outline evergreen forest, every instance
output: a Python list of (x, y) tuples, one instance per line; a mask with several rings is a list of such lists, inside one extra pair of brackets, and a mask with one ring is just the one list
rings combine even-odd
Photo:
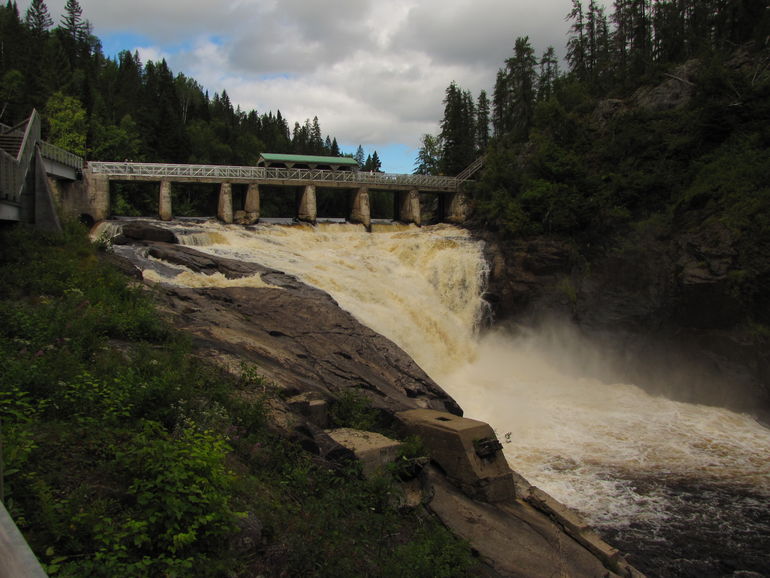
[(446, 89), (439, 135), (424, 134), (414, 171), (426, 174), (456, 174), (477, 157), (485, 155), (485, 168), (472, 187), (476, 225), (512, 240), (543, 235), (570, 242), (584, 264), (612, 251), (623, 251), (625, 240), (645, 232), (664, 239), (716, 223), (727, 228), (738, 253), (732, 290), (741, 299), (750, 318), (770, 323), (770, 307), (765, 296), (770, 291), (770, 185), (767, 176), (770, 166), (770, 9), (764, 0), (615, 0), (609, 13), (597, 0), (574, 0), (566, 18), (570, 25), (566, 46), (566, 67), (549, 47), (538, 58), (528, 37), (516, 37), (512, 53), (497, 72), (491, 99), (484, 90), (476, 97), (453, 81)]
[[(60, 22), (56, 26), (44, 0), (33, 0), (24, 14), (20, 14), (16, 1), (9, 0), (0, 10), (0, 97), (1, 123), (12, 126), (28, 117), (33, 107), (44, 115), (44, 139), (91, 160), (129, 160), (143, 162), (254, 165), (262, 152), (342, 156), (336, 137), (322, 134), (318, 117), (291, 126), (280, 110), (259, 113), (234, 107), (225, 89), (211, 96), (195, 79), (171, 71), (165, 60), (142, 62), (137, 52), (122, 51), (114, 58), (104, 56), (101, 45), (77, 0), (67, 0)], [(363, 149), (359, 146), (360, 165), (378, 171), (376, 153), (365, 159)]]

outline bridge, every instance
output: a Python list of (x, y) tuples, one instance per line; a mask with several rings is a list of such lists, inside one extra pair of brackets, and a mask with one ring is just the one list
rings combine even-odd
[(0, 125), (0, 221), (22, 221), (36, 224), (40, 228), (55, 230), (60, 229), (58, 216), (49, 185), (58, 181), (75, 182), (82, 176), (83, 158), (41, 140), (41, 120), (39, 115), (34, 109), (29, 118), (15, 126)]
[[(439, 219), (458, 223), (466, 220), (467, 200), (461, 185), (475, 170), (463, 178), (439, 176), (395, 174), (360, 171), (330, 170), (318, 168), (282, 168), (270, 166), (237, 166), (110, 162), (89, 162), (84, 171), (90, 201), (93, 205), (92, 217), (96, 220), (106, 218), (109, 212), (109, 182), (132, 181), (159, 182), (158, 216), (163, 220), (173, 219), (171, 183), (207, 183), (220, 185), (217, 217), (224, 222), (254, 223), (260, 219), (260, 187), (264, 186), (301, 188), (292, 217), (313, 224), (317, 218), (316, 190), (321, 187), (349, 190), (348, 220), (368, 227), (371, 223), (369, 192), (374, 190), (394, 192), (398, 214), (393, 217), (403, 222), (421, 224), (420, 193), (431, 193), (440, 195)], [(239, 184), (248, 186), (242, 208), (234, 208), (232, 187)]]
[[(15, 127), (0, 125), (0, 221), (22, 221), (53, 230), (60, 230), (59, 215), (93, 222), (109, 218), (111, 214), (110, 182), (158, 182), (158, 217), (163, 220), (173, 219), (172, 188), (173, 183), (206, 183), (219, 185), (217, 216), (222, 222), (250, 224), (260, 220), (260, 187), (287, 188), (295, 197), (293, 215), (277, 215), (315, 224), (318, 215), (316, 193), (318, 188), (333, 189), (347, 195), (347, 220), (371, 226), (370, 191), (389, 191), (395, 196), (393, 220), (421, 225), (421, 194), (438, 195), (438, 221), (461, 223), (467, 218), (468, 198), (461, 185), (483, 165), (483, 158), (478, 159), (457, 177), (381, 173), (353, 170), (338, 170), (328, 157), (303, 157), (305, 163), (290, 162), (285, 166), (236, 166), (121, 162), (85, 162), (82, 158), (42, 140), (40, 136), (41, 118), (34, 110), (29, 118)], [(234, 206), (233, 186), (247, 187), (239, 206)], [(325, 161), (313, 164), (312, 159)], [(263, 155), (277, 158), (282, 155)]]

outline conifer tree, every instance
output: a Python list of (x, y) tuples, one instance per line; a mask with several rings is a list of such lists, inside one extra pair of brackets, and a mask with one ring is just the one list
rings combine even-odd
[(364, 151), (361, 145), (359, 145), (354, 156), (354, 158), (360, 167), (363, 167), (365, 163), (364, 152)]
[(84, 40), (87, 36), (89, 28), (87, 22), (83, 20), (81, 7), (78, 0), (67, 0), (60, 22), (61, 27), (68, 37), (77, 42)]
[(442, 163), (442, 173), (450, 175), (457, 174), (475, 158), (475, 144), (476, 140), (475, 119), (475, 106), (470, 92), (459, 88), (454, 80), (446, 90), (444, 115), (441, 125), (441, 139), (443, 144)]
[(478, 97), (476, 107), (476, 153), (482, 153), (486, 150), (489, 143), (490, 107), (489, 101), (485, 90), (481, 90)]
[(581, 2), (580, 0), (573, 0), (571, 10), (567, 17), (572, 23), (570, 30), (570, 36), (567, 43), (567, 60), (570, 66), (570, 71), (580, 80), (586, 80), (588, 71), (588, 42), (585, 18)]
[(418, 150), (418, 155), (415, 164), (414, 174), (433, 175), (439, 175), (440, 171), (442, 144), (439, 137), (428, 134), (424, 134), (421, 138), (421, 145)]
[(33, 0), (25, 13), (25, 23), (33, 34), (40, 35), (48, 31), (53, 24), (53, 20), (50, 15), (49, 11), (44, 0)]
[(317, 116), (314, 116), (309, 133), (309, 150), (310, 154), (319, 155), (324, 152), (324, 143), (319, 121)]
[(536, 79), (536, 69), (537, 61), (528, 37), (520, 37), (515, 40), (514, 57), (506, 60), (510, 90), (510, 98), (511, 134), (516, 141), (524, 141), (528, 136), (534, 114)]
[(540, 68), (538, 76), (537, 97), (537, 101), (546, 101), (550, 99), (553, 93), (553, 88), (559, 74), (558, 61), (553, 47), (549, 46), (543, 54), (540, 60)]

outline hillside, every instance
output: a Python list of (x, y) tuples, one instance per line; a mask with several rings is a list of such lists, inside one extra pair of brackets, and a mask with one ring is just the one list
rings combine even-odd
[(491, 147), (484, 176), (476, 189), (475, 228), (490, 241), (494, 272), (490, 292), (501, 319), (557, 314), (569, 318), (587, 333), (608, 343), (624, 362), (617, 370), (625, 377), (688, 400), (722, 404), (767, 415), (770, 404), (770, 299), (770, 184), (766, 178), (770, 162), (770, 55), (749, 45), (722, 57), (694, 60), (660, 71), (646, 84), (618, 99), (590, 97), (577, 82), (560, 85), (552, 99), (538, 107), (528, 141), (516, 144), (502, 143)]

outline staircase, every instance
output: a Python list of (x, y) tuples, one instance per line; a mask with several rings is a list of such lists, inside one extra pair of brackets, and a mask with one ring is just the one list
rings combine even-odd
[(468, 179), (472, 176), (479, 170), (480, 170), (484, 163), (485, 157), (481, 156), (473, 162), (461, 172), (457, 175), (457, 179), (460, 183)]
[(23, 134), (13, 133), (8, 133), (0, 134), (0, 148), (10, 155), (12, 158), (17, 159), (23, 140)]

